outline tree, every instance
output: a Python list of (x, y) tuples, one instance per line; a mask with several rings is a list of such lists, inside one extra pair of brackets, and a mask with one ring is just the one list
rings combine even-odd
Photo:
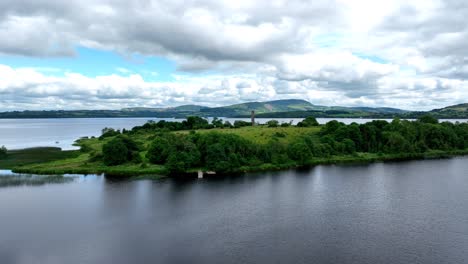
[(302, 140), (301, 140), (297, 142), (296, 142), (289, 146), (288, 151), (288, 156), (293, 160), (297, 162), (301, 165), (303, 165), (307, 163), (311, 158), (312, 157), (312, 153), (306, 143)]
[(386, 137), (385, 152), (392, 153), (408, 153), (413, 152), (413, 150), (411, 146), (407, 140), (400, 134), (397, 132), (386, 132), (385, 131), (384, 135), (385, 139)]
[(344, 140), (343, 141), (343, 145), (344, 149), (343, 149), (345, 153), (350, 154), (356, 152), (356, 145), (354, 141), (350, 139), (346, 139)]
[(297, 124), (298, 127), (307, 127), (318, 126), (319, 124), (315, 117), (310, 116), (308, 117), (307, 117), (302, 121)]
[(215, 128), (222, 128), (224, 127), (223, 120), (216, 117), (214, 117), (211, 123)]
[(190, 140), (193, 137), (184, 135), (179, 135), (175, 136), (172, 136), (170, 141), (165, 150), (168, 155), (166, 163), (165, 162), (166, 167), (171, 174), (182, 173), (195, 166), (199, 165), (201, 157), (200, 152), (195, 144)]
[(230, 123), (232, 122), (226, 121), (224, 123), (224, 127), (228, 128), (232, 128), (234, 126)]
[(109, 166), (119, 165), (124, 163), (128, 161), (140, 161), (139, 148), (137, 144), (127, 136), (119, 135), (103, 145), (102, 151), (103, 153), (103, 163)]
[(186, 119), (188, 120), (183, 121), (182, 123), (185, 129), (200, 129), (207, 128), (207, 127), (209, 124), (207, 120), (203, 118), (196, 116), (190, 116)]
[(424, 123), (433, 124), (437, 124), (439, 122), (438, 119), (430, 115), (425, 115), (421, 116), (418, 120), (419, 122)]
[(122, 139), (118, 138), (115, 138), (103, 145), (103, 161), (105, 165), (110, 166), (119, 165), (125, 163), (128, 159), (128, 149)]
[(153, 141), (150, 146), (146, 155), (146, 156), (151, 163), (156, 164), (164, 164), (167, 160), (171, 151), (171, 145), (167, 137), (157, 136)]
[(104, 127), (106, 128), (102, 129), (102, 133), (100, 137), (99, 138), (99, 139), (103, 139), (109, 137), (115, 136), (120, 134), (120, 131), (118, 130), (116, 130), (112, 128)]
[(1, 146), (3, 147), (0, 147), (0, 159), (3, 159), (7, 157), (7, 148), (5, 146)]

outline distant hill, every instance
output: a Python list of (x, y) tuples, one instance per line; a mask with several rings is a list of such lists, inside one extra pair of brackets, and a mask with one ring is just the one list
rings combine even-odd
[(123, 108), (122, 111), (131, 112), (182, 112), (197, 112), (201, 110), (201, 109), (208, 108), (208, 107), (197, 105), (184, 105), (180, 106), (167, 108), (157, 108), (141, 107), (127, 108)]
[(452, 118), (468, 118), (468, 103), (463, 103), (465, 104), (459, 104), (438, 109), (431, 110), (429, 113), (435, 116), (441, 118), (439, 117), (449, 116)]
[(130, 108), (124, 108), (120, 110), (70, 110), (34, 111), (16, 111), (0, 113), (0, 118), (83, 118), (106, 117), (137, 117), (160, 118), (184, 118), (188, 116), (217, 117), (249, 117), (252, 110), (255, 111), (257, 117), (274, 118), (297, 118), (309, 116), (335, 118), (392, 118), (396, 117), (405, 118), (415, 118), (428, 113), (438, 118), (468, 118), (468, 104), (461, 104), (433, 110), (426, 112), (422, 111), (418, 112), (413, 112), (400, 109), (383, 107), (374, 108), (368, 107), (356, 107), (328, 106), (314, 105), (307, 101), (299, 99), (289, 99), (287, 100), (278, 100), (263, 102), (250, 102), (219, 107), (209, 107), (197, 105), (184, 105), (175, 107), (163, 108), (138, 107)]
[(366, 107), (351, 107), (347, 109), (349, 109), (366, 112), (375, 113), (405, 113), (410, 111), (395, 108), (381, 107), (376, 108)]
[(211, 108), (205, 108), (200, 111), (206, 115), (213, 116), (237, 116), (250, 115), (251, 111), (256, 111), (254, 112), (258, 114), (267, 113), (284, 112), (295, 111), (302, 111), (313, 110), (317, 108), (317, 107), (307, 101), (298, 99), (290, 99), (288, 100), (279, 100), (263, 102), (251, 102), (221, 107)]

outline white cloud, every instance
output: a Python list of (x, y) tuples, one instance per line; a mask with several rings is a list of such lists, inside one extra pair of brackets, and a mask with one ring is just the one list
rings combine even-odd
[(177, 75), (174, 82), (148, 82), (141, 76), (124, 68), (115, 69), (115, 75), (88, 77), (62, 69), (63, 77), (57, 77), (43, 69), (0, 66), (0, 101), (4, 109), (49, 108), (119, 108), (132, 105), (165, 106), (186, 103), (217, 105), (247, 101), (299, 97), (318, 104), (389, 106), (413, 109), (427, 109), (467, 101), (468, 28), (468, 3), (463, 0), (418, 0), (409, 2), (401, 0), (386, 1), (356, 0), (311, 1), (295, 0), (226, 1), (214, 0), (191, 1), (163, 0), (145, 1), (103, 0), (63, 1), (49, 0), (0, 1), (0, 54), (39, 57), (74, 56), (74, 48), (78, 45), (123, 53), (166, 57), (176, 62), (178, 71), (196, 73), (208, 71), (212, 74), (194, 75)]

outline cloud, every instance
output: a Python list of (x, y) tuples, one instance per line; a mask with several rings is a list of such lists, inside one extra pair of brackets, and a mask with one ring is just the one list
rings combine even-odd
[(165, 106), (188, 103), (214, 105), (295, 97), (307, 99), (318, 104), (389, 106), (413, 109), (426, 109), (467, 101), (468, 24), (464, 22), (468, 14), (468, 4), (464, 0), (429, 1), (425, 0), (405, 1), (338, 0), (328, 1), (281, 0), (237, 1), (203, 0), (199, 1), (157, 0), (130, 1), (87, 0), (77, 1), (37, 0), (0, 1), (0, 54), (11, 56), (40, 57), (73, 57), (77, 46), (113, 51), (125, 55), (161, 56), (175, 62), (178, 68), (173, 82), (149, 82), (139, 75), (122, 68), (115, 68), (115, 74), (91, 77), (67, 71), (60, 78), (38, 69), (0, 66), (0, 90), (2, 106), (9, 109), (50, 108), (119, 108), (132, 105)]

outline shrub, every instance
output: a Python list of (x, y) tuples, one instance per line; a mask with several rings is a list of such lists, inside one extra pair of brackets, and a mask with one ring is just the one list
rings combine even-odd
[(146, 156), (151, 163), (156, 164), (164, 164), (167, 160), (168, 157), (171, 150), (171, 145), (168, 139), (169, 138), (158, 136), (153, 141), (150, 146), (146, 155)]
[(438, 119), (430, 115), (425, 115), (421, 116), (418, 120), (419, 122), (424, 123), (432, 124), (436, 124), (438, 123)]
[(112, 166), (121, 164), (125, 163), (128, 159), (128, 149), (123, 141), (119, 138), (115, 138), (103, 145), (103, 160), (104, 164), (108, 166)]
[(141, 161), (141, 157), (139, 155), (139, 148), (137, 144), (132, 140), (126, 136), (119, 136), (114, 138), (105, 144), (104, 143), (102, 151), (103, 155), (103, 161), (105, 165), (112, 166), (122, 164), (128, 161), (132, 161), (133, 160), (137, 162)]
[(267, 122), (266, 121), (266, 125), (269, 127), (277, 127), (279, 126), (279, 122), (276, 120), (271, 120)]
[(293, 160), (297, 162), (299, 163), (297, 164), (303, 165), (307, 163), (311, 158), (312, 154), (309, 148), (305, 142), (303, 141), (298, 141), (289, 146), (288, 151), (288, 156)]
[(307, 117), (302, 121), (297, 124), (298, 127), (307, 127), (318, 126), (319, 124), (315, 117), (310, 116), (308, 117)]
[(112, 128), (107, 128), (107, 127), (103, 129), (102, 128), (102, 133), (100, 137), (98, 138), (101, 140), (105, 138), (115, 136), (120, 134), (120, 131), (118, 130), (116, 130)]
[(249, 126), (253, 125), (249, 122), (240, 120), (236, 120), (235, 122), (234, 120), (234, 127), (237, 128)]

